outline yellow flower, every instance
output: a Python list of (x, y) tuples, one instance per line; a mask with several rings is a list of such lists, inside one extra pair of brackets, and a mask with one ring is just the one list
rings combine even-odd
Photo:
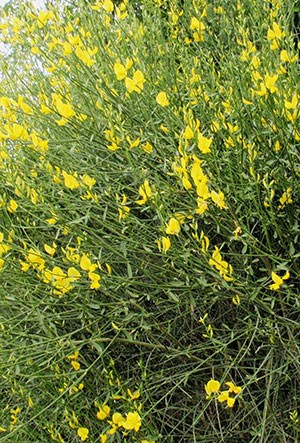
[(232, 281), (232, 278), (229, 276), (233, 274), (233, 269), (232, 267), (229, 263), (222, 259), (222, 257), (218, 247), (215, 246), (215, 249), (212, 255), (212, 259), (209, 259), (209, 264), (217, 269), (222, 277), (227, 281)]
[(110, 413), (110, 407), (108, 405), (102, 404), (104, 405), (100, 406), (99, 411), (97, 413), (97, 418), (100, 420), (105, 420), (108, 416)]
[(131, 399), (132, 400), (138, 399), (140, 396), (141, 395), (139, 390), (137, 390), (133, 392), (129, 389), (127, 389), (127, 392), (129, 396)]
[(199, 131), (198, 136), (198, 142), (197, 144), (200, 151), (204, 154), (208, 153), (211, 151), (210, 147), (213, 139), (212, 138), (208, 138), (204, 137)]
[(201, 162), (199, 161), (195, 161), (192, 166), (191, 169), (190, 174), (193, 179), (193, 180), (196, 187), (205, 177), (205, 175), (201, 167)]
[(190, 29), (195, 31), (193, 34), (194, 41), (196, 42), (200, 42), (204, 40), (204, 35), (205, 25), (195, 17), (192, 17), (190, 25)]
[(30, 247), (29, 252), (26, 258), (28, 263), (35, 269), (40, 271), (44, 269), (45, 267), (45, 261), (41, 256), (39, 252), (31, 248)]
[(68, 279), (70, 282), (74, 282), (80, 278), (81, 276), (80, 272), (75, 268), (74, 267), (70, 267), (67, 272), (69, 278)]
[(112, 422), (113, 424), (118, 426), (118, 427), (122, 426), (124, 419), (124, 417), (119, 413), (117, 412), (112, 415)]
[(221, 209), (225, 209), (227, 208), (225, 203), (224, 196), (223, 192), (221, 191), (217, 192), (213, 191), (211, 193), (211, 198), (214, 203)]
[(87, 440), (89, 432), (90, 431), (86, 428), (80, 427), (82, 428), (78, 428), (77, 433), (81, 440), (82, 441), (83, 441)]
[(192, 185), (188, 177), (188, 174), (185, 172), (184, 172), (181, 180), (184, 187), (187, 191), (191, 189), (192, 189)]
[(291, 196), (292, 192), (292, 188), (288, 188), (282, 195), (280, 199), (279, 198), (280, 204), (279, 209), (281, 209), (287, 204), (291, 204), (293, 201)]
[(230, 391), (221, 391), (220, 395), (217, 398), (218, 401), (221, 402), (227, 402), (227, 406), (230, 408), (232, 408), (233, 407), (235, 403), (235, 399), (234, 397), (230, 397), (229, 394)]
[(285, 33), (281, 31), (281, 30), (279, 26), (276, 22), (274, 22), (271, 29), (270, 27), (268, 30), (267, 37), (270, 42), (271, 40), (271, 49), (274, 50), (279, 48), (279, 45), (278, 40), (282, 39), (285, 35)]
[(187, 125), (183, 134), (183, 138), (187, 140), (189, 140), (193, 138), (194, 137), (194, 133), (192, 129), (189, 125)]
[(129, 93), (134, 92), (134, 91), (140, 93), (143, 89), (143, 85), (145, 81), (145, 79), (143, 73), (139, 70), (137, 70), (133, 75), (132, 79), (128, 77), (126, 77), (125, 81), (125, 85)]
[(130, 207), (126, 205), (127, 200), (127, 196), (124, 194), (123, 194), (121, 203), (120, 200), (120, 198), (118, 194), (116, 194), (116, 199), (118, 203), (122, 206), (118, 208), (119, 216), (119, 220), (126, 219), (126, 218), (129, 214), (130, 210)]
[(73, 360), (72, 359), (71, 364), (75, 371), (78, 371), (80, 368), (80, 363), (75, 360)]
[(260, 85), (260, 90), (256, 90), (255, 93), (260, 96), (264, 96), (267, 95), (267, 90), (266, 86), (264, 82), (261, 82)]
[(122, 63), (118, 62), (117, 61), (114, 65), (114, 69), (115, 75), (116, 73), (117, 80), (121, 80), (125, 79), (127, 75), (127, 71), (130, 69), (133, 64), (133, 63), (132, 59), (126, 59), (125, 67)]
[(122, 422), (122, 426), (127, 430), (133, 430), (133, 428), (136, 432), (140, 429), (141, 425), (141, 419), (140, 415), (136, 412), (129, 412), (126, 416), (126, 420)]
[(278, 276), (275, 272), (272, 271), (271, 276), (272, 279), (274, 283), (269, 286), (269, 289), (272, 290), (278, 290), (283, 285), (284, 281), (290, 278), (290, 274), (287, 270), (283, 277)]
[(206, 176), (204, 176), (201, 181), (197, 182), (196, 187), (197, 196), (202, 199), (205, 200), (207, 200), (210, 196), (210, 195), (207, 183), (208, 183), (208, 180)]
[(152, 196), (152, 191), (148, 180), (146, 179), (143, 184), (139, 188), (139, 194), (142, 198), (136, 202), (137, 204), (142, 205), (146, 203), (148, 199)]
[(25, 140), (29, 138), (26, 128), (25, 128), (19, 124), (13, 124), (12, 126), (8, 126), (6, 127), (8, 134), (8, 135), (11, 140), (15, 140), (20, 139)]
[(44, 244), (44, 248), (47, 253), (52, 256), (55, 254), (56, 250), (56, 244), (54, 243), (52, 243), (52, 248), (50, 245), (46, 244)]
[[(23, 272), (27, 272), (30, 268), (30, 264), (21, 260), (19, 260), (20, 266), (21, 264), (21, 269)], [(2, 262), (2, 267), (4, 263), (4, 262), (2, 259), (3, 264)], [(1, 270), (1, 265), (0, 268)]]
[(18, 208), (18, 204), (14, 199), (10, 199), (8, 204), (7, 209), (10, 213), (14, 213), (17, 209)]
[(40, 11), (38, 17), (37, 16), (38, 27), (40, 28), (42, 27), (46, 24), (48, 20), (52, 20), (55, 19), (54, 13), (51, 11)]
[(218, 396), (217, 398), (219, 402), (224, 402), (228, 400), (229, 396), (229, 391), (227, 390), (225, 391), (221, 391), (221, 392)]
[(77, 57), (86, 65), (90, 67), (91, 66), (95, 63), (95, 60), (91, 58), (89, 52), (86, 50), (84, 50), (79, 47), (77, 47), (75, 51)]
[(296, 109), (298, 105), (298, 98), (297, 94), (294, 94), (291, 101), (285, 100), (285, 108), (289, 110), (290, 109)]
[(267, 74), (265, 77), (265, 84), (266, 88), (270, 91), (271, 94), (278, 91), (278, 89), (275, 85), (276, 82), (278, 78), (278, 75), (274, 75), (272, 76)]
[(172, 217), (171, 217), (168, 222), (166, 228), (166, 234), (171, 235), (178, 235), (181, 229), (180, 223), (176, 218)]
[(229, 393), (239, 394), (242, 390), (242, 388), (238, 386), (237, 387), (234, 383), (230, 382), (226, 382), (225, 385), (227, 385), (229, 388)]
[(82, 182), (91, 189), (95, 184), (96, 182), (96, 180), (88, 175), (89, 174), (84, 174), (82, 177)]
[(106, 443), (108, 438), (109, 437), (105, 434), (100, 434), (100, 442), (102, 443)]
[(208, 381), (208, 382), (205, 386), (205, 390), (207, 395), (206, 399), (210, 399), (212, 394), (214, 393), (218, 393), (220, 389), (220, 382), (216, 380), (212, 379)]
[(62, 173), (62, 174), (64, 178), (64, 183), (66, 187), (72, 190), (80, 187), (80, 185), (77, 179), (74, 175), (70, 174), (63, 170)]
[(41, 104), (40, 108), (41, 112), (47, 115), (47, 114), (51, 113), (51, 109), (45, 105), (43, 104)]
[(208, 250), (210, 242), (208, 237), (206, 236), (205, 235), (203, 231), (201, 231), (199, 240), (201, 243), (201, 250), (205, 255)]
[(235, 230), (233, 231), (234, 233), (235, 238), (239, 238), (238, 237), (242, 232), (242, 228), (240, 226), (236, 225), (237, 226)]
[(100, 284), (101, 276), (98, 274), (94, 272), (89, 272), (88, 275), (91, 281), (90, 288), (92, 289), (96, 289), (100, 288), (101, 285)]
[(197, 200), (197, 208), (195, 210), (196, 213), (200, 215), (204, 213), (208, 210), (208, 205), (206, 200), (200, 197), (198, 197)]
[(237, 306), (241, 305), (240, 304), (240, 297), (237, 293), (236, 295), (232, 297), (232, 303)]
[(72, 417), (69, 417), (70, 419), (68, 423), (71, 428), (74, 429), (76, 428), (78, 424), (78, 420), (76, 416), (74, 410), (72, 413)]
[(247, 105), (251, 105), (254, 103), (244, 98), (242, 98), (242, 102)]
[(166, 93), (162, 91), (163, 92), (158, 93), (157, 98), (156, 96), (156, 101), (160, 106), (165, 107), (169, 105), (169, 101)]
[(297, 61), (298, 57), (299, 56), (295, 55), (292, 57), (286, 50), (282, 50), (280, 54), (280, 58), (283, 63), (289, 62), (290, 63)]
[(169, 237), (161, 237), (161, 239), (157, 240), (157, 244), (160, 251), (162, 250), (165, 253), (169, 250), (171, 246), (171, 242)]
[(112, 1), (110, 0), (104, 0), (102, 4), (104, 9), (105, 9), (106, 12), (113, 12), (114, 8), (114, 5)]
[(92, 263), (88, 256), (87, 255), (83, 255), (80, 260), (80, 261), (79, 265), (81, 269), (87, 271), (91, 271), (95, 270), (97, 266), (96, 265), (92, 265)]
[(153, 150), (153, 148), (152, 144), (147, 141), (145, 144), (145, 145), (142, 146), (143, 151), (149, 154), (151, 154)]
[(21, 411), (21, 409), (18, 405), (18, 407), (14, 409), (10, 409), (10, 413), (16, 415), (20, 413)]
[(114, 64), (114, 71), (116, 75), (118, 81), (119, 80), (123, 80), (125, 77), (126, 79), (127, 71), (124, 65), (118, 62)]
[(75, 112), (70, 104), (67, 103), (63, 103), (61, 99), (57, 99), (55, 102), (55, 105), (57, 110), (62, 117), (66, 119), (73, 117), (75, 114)]
[(170, 131), (165, 125), (161, 124), (160, 126), (160, 130), (164, 132), (165, 133), (169, 133)]
[(277, 38), (281, 38), (285, 35), (284, 34), (281, 30), (279, 26), (276, 22), (274, 22), (272, 28), (269, 28), (268, 31), (267, 36), (268, 40), (272, 40)]

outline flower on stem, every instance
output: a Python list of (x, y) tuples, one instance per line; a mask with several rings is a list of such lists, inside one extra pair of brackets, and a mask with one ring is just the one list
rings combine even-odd
[(104, 404), (99, 408), (99, 409), (96, 415), (99, 420), (104, 420), (109, 416), (110, 412), (110, 407), (108, 405)]
[(204, 154), (208, 153), (211, 151), (210, 147), (212, 143), (213, 139), (212, 138), (208, 138), (204, 136), (198, 131), (198, 140), (197, 145), (200, 151)]
[(230, 408), (232, 408), (233, 407), (235, 402), (235, 398), (229, 396), (229, 391), (220, 391), (222, 392), (218, 395), (217, 399), (220, 403), (225, 402), (227, 402), (227, 406)]
[(126, 419), (122, 421), (122, 426), (127, 430), (135, 430), (136, 432), (140, 429), (141, 425), (141, 419), (140, 415), (136, 412), (130, 412), (126, 415)]
[(212, 259), (209, 259), (209, 264), (214, 267), (218, 270), (220, 275), (227, 281), (232, 281), (232, 277), (231, 276), (233, 272), (233, 270), (232, 265), (231, 265), (223, 259), (218, 247), (215, 246), (215, 249), (212, 255)]
[(278, 208), (279, 209), (283, 209), (285, 205), (293, 203), (292, 196), (292, 188), (288, 187), (286, 191), (285, 190), (279, 200), (280, 204)]
[[(214, 393), (216, 396), (217, 401), (221, 403), (226, 402), (228, 407), (231, 408), (234, 406), (236, 399), (235, 395), (237, 395), (242, 392), (242, 388), (238, 386), (237, 386), (232, 382), (226, 382), (225, 385), (229, 387), (227, 388), (229, 389), (221, 391), (220, 389), (221, 385), (219, 381), (212, 379), (205, 385), (205, 390), (207, 395), (205, 399), (209, 400), (214, 397)], [(230, 394), (234, 394), (235, 396), (230, 396)]]
[(162, 91), (159, 93), (158, 94), (156, 98), (156, 101), (160, 106), (165, 107), (169, 105), (169, 101), (166, 93)]
[(127, 76), (127, 71), (132, 67), (133, 63), (132, 59), (129, 59), (127, 58), (124, 66), (121, 62), (116, 62), (114, 65), (114, 71), (117, 78), (117, 80), (122, 80), (126, 78)]
[(271, 49), (274, 50), (279, 48), (279, 40), (281, 40), (285, 35), (286, 34), (282, 31), (281, 30), (279, 25), (278, 25), (275, 21), (270, 29), (269, 27), (267, 34), (267, 38), (271, 43)]
[(168, 222), (166, 228), (166, 234), (171, 235), (178, 235), (181, 229), (180, 223), (175, 217), (171, 217)]
[(62, 173), (62, 174), (64, 178), (64, 185), (68, 188), (72, 190), (73, 190), (80, 187), (80, 185), (76, 177), (76, 172), (74, 175), (70, 174), (63, 170)]
[(7, 209), (10, 213), (14, 213), (17, 209), (18, 208), (18, 204), (14, 199), (10, 199), (8, 204)]
[(140, 93), (141, 93), (143, 89), (143, 85), (145, 81), (145, 79), (143, 74), (140, 70), (136, 70), (138, 71), (135, 71), (132, 78), (126, 77), (125, 80), (125, 85), (129, 93), (135, 92)]
[(137, 204), (142, 205), (146, 203), (148, 199), (149, 199), (154, 196), (153, 195), (151, 188), (149, 184), (149, 181), (146, 179), (143, 184), (139, 187), (139, 194), (142, 198), (136, 202)]
[(289, 271), (285, 271), (287, 272), (281, 277), (279, 276), (274, 272), (272, 270), (271, 277), (273, 281), (273, 285), (272, 283), (269, 287), (270, 290), (276, 290), (280, 289), (284, 282), (284, 280), (286, 280), (290, 278), (290, 274)]
[(210, 399), (213, 393), (218, 393), (220, 389), (220, 382), (216, 380), (212, 379), (208, 381), (208, 382), (205, 386), (205, 390), (207, 395), (206, 399)]
[(86, 428), (80, 427), (82, 428), (78, 428), (77, 433), (79, 437), (82, 440), (80, 441), (84, 441), (87, 440), (89, 432), (90, 431)]
[(195, 32), (193, 32), (193, 37), (195, 42), (200, 42), (204, 41), (204, 34), (205, 26), (203, 22), (199, 21), (196, 17), (192, 17), (190, 24), (190, 29)]
[(169, 237), (164, 237), (164, 236), (157, 240), (156, 241), (159, 250), (164, 252), (165, 253), (170, 249), (171, 245), (171, 241)]
[(214, 203), (221, 209), (227, 209), (225, 202), (224, 194), (220, 189), (219, 192), (212, 191), (211, 194), (211, 198)]

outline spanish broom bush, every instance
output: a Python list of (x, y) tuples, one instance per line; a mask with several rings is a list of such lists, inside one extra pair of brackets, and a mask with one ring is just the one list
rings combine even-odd
[(300, 175), (299, 76), (299, 4), (280, 0), (224, 0), (51, 1), (39, 9), (28, 1), (12, 2), (2, 8), (0, 24), (2, 45), (0, 91), (0, 275), (1, 384), (0, 441), (12, 442), (190, 443), (207, 442), (295, 442), (299, 440), (300, 318), (299, 277), (299, 179)]

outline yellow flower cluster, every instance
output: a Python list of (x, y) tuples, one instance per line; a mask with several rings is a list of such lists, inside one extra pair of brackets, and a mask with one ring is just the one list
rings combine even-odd
[(218, 270), (220, 275), (227, 281), (231, 281), (234, 279), (230, 276), (233, 274), (233, 267), (228, 262), (223, 259), (218, 247), (215, 246), (215, 249), (213, 253), (211, 258), (209, 260), (209, 264), (213, 267), (214, 267)]
[(130, 59), (126, 59), (125, 65), (119, 62), (119, 61), (114, 64), (114, 70), (117, 80), (124, 80), (127, 89), (129, 93), (135, 92), (140, 93), (142, 92), (145, 81), (146, 81), (143, 73), (139, 70), (135, 70), (132, 76), (128, 78), (127, 73), (133, 65), (133, 61)]
[[(226, 209), (224, 193), (220, 190), (218, 192), (209, 190), (209, 180), (206, 174), (205, 174), (201, 165), (202, 161), (195, 155), (189, 156), (184, 154), (180, 159), (180, 166), (177, 162), (173, 162), (172, 167), (173, 171), (180, 176), (184, 188), (188, 191), (193, 188), (192, 182), (196, 190), (197, 198), (197, 208), (195, 209), (195, 213), (201, 215), (205, 213), (208, 209), (208, 200), (211, 199), (215, 205), (221, 209)], [(207, 144), (207, 139), (201, 135), (202, 149), (208, 149), (211, 142), (211, 139)]]
[[(46, 261), (38, 249), (30, 248), (28, 252), (24, 252), (25, 260), (20, 260), (21, 267), (22, 271), (26, 272), (31, 268), (35, 270), (36, 274), (39, 279), (53, 288), (53, 294), (58, 295), (62, 295), (68, 292), (74, 288), (73, 283), (76, 283), (82, 276), (79, 270), (72, 266), (65, 271), (59, 266), (55, 266), (51, 269), (46, 267)], [(75, 249), (68, 246), (66, 250), (62, 249), (65, 254), (65, 260), (75, 264), (85, 271), (90, 281), (90, 289), (96, 289), (100, 288), (101, 275), (96, 270), (101, 269), (100, 263), (93, 263), (87, 254), (80, 255)], [(47, 253), (52, 256), (56, 253), (56, 246), (54, 242), (52, 246), (45, 244), (44, 248)], [(110, 266), (106, 264), (107, 271), (110, 275), (111, 271)]]
[[(190, 25), (190, 28), (193, 32), (193, 38), (195, 42), (200, 42), (204, 41), (204, 31), (206, 27), (205, 26), (203, 22), (199, 20), (195, 17), (192, 17)], [(202, 12), (202, 17), (206, 16), (205, 15), (205, 11), (203, 14)]]
[(154, 197), (154, 193), (150, 186), (149, 181), (146, 179), (142, 185), (140, 186), (138, 191), (141, 198), (140, 200), (136, 201), (136, 203), (140, 205), (144, 205), (147, 201), (152, 199)]
[(206, 398), (208, 400), (215, 397), (221, 403), (226, 402), (228, 407), (231, 408), (233, 407), (236, 401), (236, 396), (242, 392), (242, 387), (236, 386), (233, 382), (229, 381), (224, 384), (229, 388), (221, 391), (221, 385), (219, 381), (212, 379), (205, 385), (205, 391), (207, 395)]
[[(4, 239), (4, 235), (1, 231), (0, 233), (0, 272), (3, 267), (5, 262), (5, 257), (6, 253), (11, 249), (11, 246), (7, 243), (12, 243), (12, 238), (10, 235), (5, 243)], [(3, 256), (4, 258), (2, 258)]]
[[(26, 103), (23, 96), (19, 95), (17, 101), (4, 96), (0, 98), (0, 105), (2, 108), (1, 116), (6, 119), (7, 123), (3, 124), (0, 133), (0, 140), (23, 141), (28, 143), (28, 146), (40, 153), (45, 153), (48, 149), (48, 140), (44, 138), (45, 137), (34, 130), (30, 130), (25, 122), (18, 122), (21, 116), (17, 113), (21, 112), (26, 115), (32, 115), (34, 110)], [(6, 159), (9, 154), (4, 154)]]
[(75, 371), (77, 371), (79, 370), (81, 366), (79, 362), (78, 363), (79, 352), (77, 351), (75, 351), (74, 354), (69, 355), (67, 358), (70, 360), (71, 364), (71, 365)]
[[(125, 417), (121, 413), (117, 412), (113, 413), (111, 419), (112, 420), (107, 420), (111, 427), (107, 432), (108, 436), (114, 434), (119, 428), (123, 428), (128, 431), (129, 430), (134, 430), (138, 432), (142, 424), (141, 419), (139, 413), (135, 411), (136, 412), (128, 412)], [(97, 413), (97, 418), (100, 420), (104, 420), (108, 418), (111, 410), (109, 406), (104, 404), (99, 409)]]

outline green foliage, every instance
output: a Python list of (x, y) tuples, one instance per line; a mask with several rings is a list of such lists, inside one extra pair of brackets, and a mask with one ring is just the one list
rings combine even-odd
[(65, 442), (85, 441), (149, 443), (297, 441), (299, 437), (298, 402), (300, 372), (299, 359), (299, 218), (300, 135), (299, 120), (299, 63), (290, 9), (281, 0), (163, 2), (159, 0), (48, 3), (48, 11), (40, 11), (24, 1), (2, 11), (0, 29), (10, 55), (3, 56), (0, 90), (0, 266), (1, 390), (0, 441)]

